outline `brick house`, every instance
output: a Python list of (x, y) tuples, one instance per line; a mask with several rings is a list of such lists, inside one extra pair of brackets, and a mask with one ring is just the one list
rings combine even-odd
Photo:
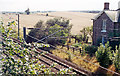
[(103, 43), (104, 44), (110, 39), (114, 37), (116, 37), (120, 36), (120, 9), (116, 10), (112, 11), (114, 10), (109, 10), (109, 3), (104, 3), (104, 10), (97, 15), (93, 20), (92, 18), (93, 22), (93, 45), (99, 45), (99, 43)]

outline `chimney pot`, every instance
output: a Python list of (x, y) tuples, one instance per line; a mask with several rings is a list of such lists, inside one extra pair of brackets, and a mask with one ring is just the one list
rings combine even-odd
[(120, 0), (118, 3), (118, 9), (116, 10), (120, 10)]
[(109, 2), (105, 2), (104, 5), (104, 10), (109, 10)]

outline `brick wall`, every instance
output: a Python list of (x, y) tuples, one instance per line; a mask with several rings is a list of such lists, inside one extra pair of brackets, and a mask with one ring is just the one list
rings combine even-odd
[[(100, 16), (95, 20), (93, 20), (93, 45), (97, 45), (98, 39), (100, 41), (103, 35), (106, 36), (107, 41), (108, 39), (113, 32), (114, 26), (114, 22), (112, 22), (110, 18), (105, 14), (107, 13), (102, 13), (101, 16)], [(106, 26), (106, 32), (101, 32), (103, 23), (103, 19), (107, 19)]]

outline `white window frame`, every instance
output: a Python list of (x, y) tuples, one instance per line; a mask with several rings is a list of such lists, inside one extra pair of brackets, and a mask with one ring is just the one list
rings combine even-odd
[(101, 32), (106, 32), (106, 25), (107, 19), (103, 19), (102, 28)]

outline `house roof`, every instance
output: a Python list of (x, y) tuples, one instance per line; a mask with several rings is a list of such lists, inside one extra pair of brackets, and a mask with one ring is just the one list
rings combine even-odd
[[(98, 15), (94, 17), (94, 21), (95, 20), (100, 17), (103, 13), (107, 13), (105, 14), (114, 22), (120, 22), (120, 14), (119, 16), (120, 12), (120, 11), (115, 11), (107, 10), (108, 11), (103, 11), (98, 14)], [(117, 13), (119, 12), (119, 14)]]

